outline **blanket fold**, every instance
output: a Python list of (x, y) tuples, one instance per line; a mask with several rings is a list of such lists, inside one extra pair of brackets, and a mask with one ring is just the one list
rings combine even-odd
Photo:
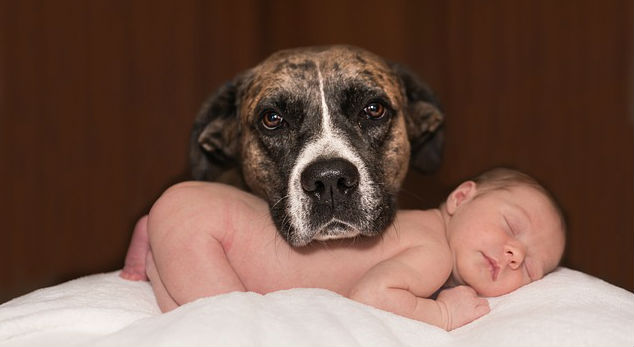
[(519, 346), (552, 345), (603, 346), (634, 345), (634, 294), (586, 274), (561, 267), (544, 278), (507, 295), (489, 299), (492, 309), (489, 314), (465, 326), (450, 332), (352, 301), (333, 292), (320, 289), (293, 289), (262, 295), (254, 293), (232, 293), (198, 300), (162, 315), (157, 306), (149, 283), (125, 281), (115, 272), (87, 276), (55, 286), (38, 290), (0, 305), (0, 346), (132, 346), (145, 345), (168, 346), (174, 345), (187, 346), (217, 345), (228, 346), (317, 346), (328, 345), (347, 346), (426, 345), (449, 346)]

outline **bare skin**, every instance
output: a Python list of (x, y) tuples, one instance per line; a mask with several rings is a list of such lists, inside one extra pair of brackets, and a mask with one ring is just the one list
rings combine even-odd
[(135, 281), (148, 280), (146, 272), (146, 257), (149, 251), (149, 242), (147, 230), (147, 222), (148, 216), (146, 215), (139, 220), (135, 226), (133, 236), (125, 258), (124, 269), (121, 273), (120, 276), (125, 279)]
[[(528, 241), (518, 241), (511, 255), (503, 247), (516, 241), (499, 235), (500, 245), (493, 238), (484, 252), (478, 244), (472, 251), (468, 242), (470, 230), (462, 231), (460, 223), (451, 224), (454, 216), (469, 216), (467, 206), (476, 192), (474, 185), (452, 193), (443, 209), (399, 211), (393, 224), (379, 238), (360, 238), (315, 242), (303, 248), (292, 248), (280, 238), (269, 215), (266, 202), (252, 195), (225, 185), (199, 182), (185, 182), (168, 189), (152, 208), (146, 223), (137, 225), (122, 277), (143, 280), (143, 271), (140, 262), (146, 256), (145, 268), (162, 311), (168, 311), (196, 299), (236, 291), (252, 291), (263, 294), (288, 288), (313, 287), (328, 289), (355, 300), (389, 311), (451, 330), (470, 322), (489, 312), (488, 301), (477, 294), (496, 295), (503, 294), (539, 278), (556, 266), (563, 249), (563, 238), (555, 240), (552, 250), (539, 250), (547, 256), (532, 255), (530, 276), (522, 265), (535, 236), (530, 223)], [(556, 223), (551, 211), (546, 210), (547, 237), (557, 234)], [(435, 300), (429, 298), (442, 287), (451, 277), (457, 286), (442, 290)], [(505, 201), (503, 195), (500, 201), (495, 200), (478, 208), (496, 208)], [(459, 235), (457, 244), (459, 252), (453, 252), (454, 235)], [(144, 248), (144, 240), (149, 240), (151, 252)], [(518, 192), (529, 197), (536, 192)], [(468, 274), (457, 273), (462, 268), (468, 269)], [(463, 278), (473, 279), (473, 283), (465, 282)]]

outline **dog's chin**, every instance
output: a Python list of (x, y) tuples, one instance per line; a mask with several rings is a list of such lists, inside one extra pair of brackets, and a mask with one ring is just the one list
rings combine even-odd
[(361, 234), (358, 228), (344, 222), (333, 220), (324, 226), (313, 236), (313, 240), (324, 241), (336, 239), (349, 238), (355, 237)]
[(324, 241), (348, 238), (352, 238), (363, 234), (360, 229), (350, 224), (336, 220), (332, 220), (311, 232), (303, 234), (293, 233), (293, 232), (283, 235), (290, 245), (294, 247), (300, 247), (305, 246), (314, 241)]
[(300, 223), (291, 223), (293, 218), (282, 204), (273, 204), (270, 211), (281, 237), (292, 247), (303, 247), (314, 241), (324, 241), (348, 238), (365, 237), (373, 237), (381, 234), (391, 223), (396, 213), (394, 196), (385, 194), (376, 208), (372, 209), (372, 213), (364, 213), (358, 209), (349, 209), (344, 213), (340, 211), (334, 216), (322, 211), (317, 211), (311, 214), (307, 214)]

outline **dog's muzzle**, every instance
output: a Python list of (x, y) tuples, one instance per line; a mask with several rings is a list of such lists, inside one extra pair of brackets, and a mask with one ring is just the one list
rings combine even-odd
[(316, 240), (325, 240), (351, 237), (359, 234), (359, 226), (353, 221), (358, 219), (359, 199), (359, 187), (360, 175), (356, 166), (346, 159), (338, 158), (317, 160), (305, 167), (301, 174), (300, 179), (303, 192), (308, 199), (304, 200), (309, 203), (313, 222), (321, 226), (315, 229), (316, 234), (311, 237)]

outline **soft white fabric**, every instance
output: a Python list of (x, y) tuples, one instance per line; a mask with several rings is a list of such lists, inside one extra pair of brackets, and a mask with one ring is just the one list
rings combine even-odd
[(233, 293), (199, 300), (166, 314), (160, 314), (148, 282), (129, 282), (118, 277), (118, 272), (88, 276), (56, 286), (39, 290), (0, 305), (0, 346), (136, 346), (145, 345), (168, 346), (236, 345), (299, 346), (417, 346), (425, 345), (450, 346), (634, 346), (634, 294), (586, 274), (566, 268), (560, 268), (544, 278), (505, 296), (490, 299), (491, 313), (463, 327), (450, 332), (354, 302), (329, 291), (317, 289), (294, 289), (262, 295), (251, 293)]

